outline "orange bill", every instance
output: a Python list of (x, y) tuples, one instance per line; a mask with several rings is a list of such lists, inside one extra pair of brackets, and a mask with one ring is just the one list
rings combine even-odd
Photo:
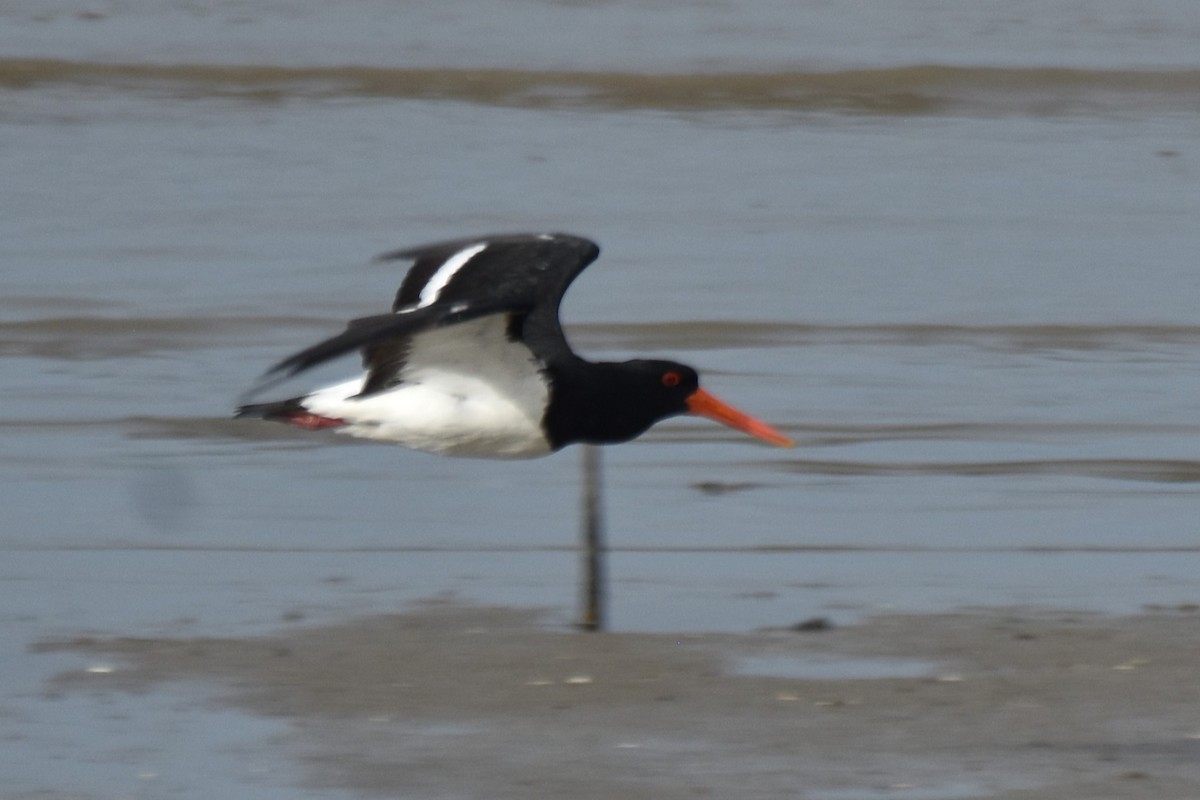
[(708, 418), (777, 446), (794, 447), (794, 442), (767, 424), (748, 415), (719, 400), (714, 396), (703, 389), (698, 388), (685, 400), (690, 413)]

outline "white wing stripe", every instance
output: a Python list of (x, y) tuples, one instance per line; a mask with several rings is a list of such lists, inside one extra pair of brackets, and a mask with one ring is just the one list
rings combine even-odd
[(457, 272), (461, 269), (476, 255), (487, 247), (489, 243), (485, 242), (457, 252), (443, 263), (430, 277), (421, 290), (419, 296), (418, 308), (425, 307), (436, 301), (441, 292)]

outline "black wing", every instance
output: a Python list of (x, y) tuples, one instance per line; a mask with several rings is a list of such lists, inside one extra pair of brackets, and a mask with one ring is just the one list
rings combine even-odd
[(463, 322), (496, 313), (510, 313), (519, 324), (519, 335), (539, 358), (550, 360), (572, 356), (558, 320), (558, 309), (564, 293), (576, 276), (598, 257), (599, 247), (587, 239), (567, 234), (507, 234), (454, 240), (386, 253), (379, 260), (409, 259), (414, 261), (397, 294), (392, 313), (353, 320), (346, 331), (288, 357), (268, 370), (245, 397), (250, 397), (301, 372), (355, 350), (363, 350), (365, 365), (369, 373), (364, 394), (384, 387), (401, 368), (409, 337), (427, 330)]

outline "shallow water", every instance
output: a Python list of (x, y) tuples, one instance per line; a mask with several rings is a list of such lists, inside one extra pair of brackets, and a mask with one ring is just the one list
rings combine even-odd
[(934, 677), (937, 664), (925, 661), (875, 658), (838, 658), (818, 657), (798, 658), (794, 656), (761, 655), (739, 658), (732, 667), (735, 674), (790, 678), (802, 680), (868, 680), (898, 677), (903, 678)]
[[(694, 12), (526, 3), (501, 23), (521, 30), (521, 15), (572, 16), (625, 30), (635, 17), (648, 34), (684, 20), (700, 34), (673, 52), (625, 38), (602, 59), (572, 27), (580, 58), (567, 64), (549, 47), (458, 59), (449, 47), (380, 49), (358, 22), (331, 22), (324, 5), (193, 13), (133, 3), (80, 15), (32, 2), (4, 12), (22, 37), (0, 64), (0, 157), (6, 162), (0, 343), (8, 390), (3, 418), (8, 521), (0, 540), (13, 551), (126, 553), (135, 574), (145, 551), (451, 551), (472, 583), (445, 576), (430, 589), (518, 601), (528, 578), (487, 579), (495, 550), (556, 559), (575, 545), (577, 453), (520, 464), (454, 461), (227, 419), (235, 398), (267, 364), (388, 302), (400, 272), (369, 257), (393, 246), (480, 230), (567, 229), (597, 237), (606, 253), (568, 296), (563, 313), (576, 346), (596, 358), (660, 352), (697, 364), (711, 389), (790, 432), (801, 445), (792, 453), (755, 446), (703, 422), (675, 421), (607, 455), (610, 539), (617, 552), (719, 552), (716, 562), (828, 550), (858, 557), (867, 587), (879, 582), (869, 556), (882, 551), (962, 565), (976, 553), (1140, 555), (1189, 564), (1200, 547), (1192, 515), (1200, 473), (1193, 399), (1198, 390), (1196, 128), (1200, 83), (1179, 42), (1192, 18), (1169, 3), (1079, 24), (1069, 3), (1027, 17), (984, 4), (949, 15), (923, 5), (931, 52), (914, 61), (902, 29), (878, 28), (874, 58), (850, 47), (797, 56), (812, 24), (835, 25), (827, 10), (768, 8), (734, 26), (720, 5)], [(1106, 578), (1075, 602), (1100, 609), (1188, 601), (1195, 586), (1168, 592), (1146, 580), (1114, 602)], [(466, 36), (465, 10), (449, 6), (443, 18), (371, 5), (434, 42)], [(1010, 602), (970, 580), (956, 602)], [(1033, 43), (1071, 26), (1073, 46), (1025, 50)], [(652, 603), (615, 624), (659, 627)], [(961, 42), (980, 40), (1007, 56), (966, 58)], [(776, 592), (772, 577), (748, 571), (744, 591)], [(987, 587), (1020, 580), (994, 559)], [(154, 30), (145, 47), (128, 50), (123, 37)]]
[(516, 3), (493, 15), (472, 4), (319, 3), (97, 4), (85, 12), (43, 0), (0, 9), (0, 264), (0, 354), (6, 394), (0, 419), (4, 624), (16, 643), (78, 632), (260, 631), (286, 618), (335, 619), (436, 597), (558, 608), (566, 621), (575, 607), (578, 452), (522, 463), (463, 462), (228, 419), (234, 400), (268, 364), (388, 303), (401, 274), (369, 259), (393, 247), (481, 231), (562, 229), (596, 237), (605, 252), (563, 304), (570, 338), (591, 357), (672, 354), (699, 367), (710, 390), (794, 435), (796, 451), (763, 448), (704, 422), (674, 421), (606, 455), (614, 627), (667, 630), (744, 629), (828, 614), (843, 623), (880, 609), (933, 611), (970, 605), (1038, 605), (1115, 612), (1194, 603), (1200, 598), (1198, 363), (1200, 65), (1191, 3), (1039, 3), (904, 3), (855, 10), (827, 4), (736, 4)]

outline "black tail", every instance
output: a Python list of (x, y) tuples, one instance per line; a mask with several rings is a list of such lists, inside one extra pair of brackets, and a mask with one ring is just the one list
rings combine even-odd
[(306, 412), (301, 404), (302, 396), (286, 400), (264, 403), (243, 405), (238, 407), (234, 415), (235, 418), (241, 418), (288, 421), (298, 413)]

